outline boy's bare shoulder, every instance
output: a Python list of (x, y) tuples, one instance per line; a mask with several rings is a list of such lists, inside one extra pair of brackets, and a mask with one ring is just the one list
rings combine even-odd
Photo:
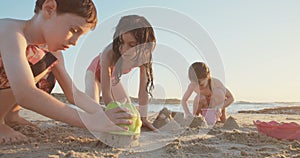
[(0, 19), (0, 32), (1, 34), (13, 32), (17, 31), (22, 30), (23, 26), (25, 22), (26, 21), (21, 20), (9, 19)]
[(19, 43), (25, 44), (26, 42), (26, 40), (23, 34), (23, 28), (25, 23), (26, 22), (22, 20), (8, 19), (0, 19), (0, 41), (1, 39), (0, 46), (0, 52), (3, 53), (2, 50), (5, 47), (11, 47), (12, 43), (21, 42)]
[[(8, 19), (0, 19), (0, 39), (5, 38), (8, 43), (7, 39), (14, 39), (14, 37), (20, 37), (20, 35), (23, 36), (23, 28), (25, 23), (26, 22), (22, 20)], [(0, 43), (4, 44), (3, 42)], [(10, 38), (11, 37), (13, 38)]]

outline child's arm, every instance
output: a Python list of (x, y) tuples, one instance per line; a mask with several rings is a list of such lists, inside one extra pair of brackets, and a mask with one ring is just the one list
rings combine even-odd
[(226, 98), (224, 104), (223, 108), (225, 108), (232, 104), (234, 102), (234, 98), (231, 92), (226, 88), (226, 92), (225, 97)]
[(35, 85), (35, 81), (25, 54), (27, 43), (23, 35), (18, 32), (14, 34), (10, 32), (1, 37), (3, 37), (7, 39), (0, 41), (1, 55), (4, 66), (10, 85), (12, 91), (15, 97), (16, 103), (27, 109), (34, 111), (47, 117), (75, 126), (84, 128), (86, 127), (92, 127), (88, 129), (99, 131), (108, 131), (115, 130), (119, 131), (122, 129), (116, 126), (113, 126), (113, 123), (120, 124), (129, 124), (127, 120), (123, 119), (109, 119), (102, 110), (99, 106), (94, 115), (84, 112), (78, 111), (59, 101), (47, 93), (39, 89)]
[(147, 86), (147, 82), (146, 69), (143, 65), (141, 66), (140, 67), (140, 81), (138, 97), (139, 107), (140, 112), (141, 116), (141, 121), (142, 119), (143, 126), (147, 127), (152, 130), (158, 130), (148, 121), (147, 116), (147, 111), (143, 112), (141, 112), (141, 109), (146, 109), (148, 108), (143, 108), (148, 106), (148, 99)]
[(209, 106), (213, 108), (220, 108), (224, 107), (224, 103), (225, 99), (226, 89), (222, 82), (220, 80), (213, 78), (212, 79), (212, 91), (210, 104)]
[[(97, 111), (103, 112), (103, 109), (99, 108), (100, 105), (93, 100), (84, 93), (77, 89), (77, 88), (72, 81), (70, 77), (66, 71), (64, 66), (63, 59), (61, 52), (56, 53), (56, 55), (59, 61), (58, 66), (57, 64), (53, 70), (54, 74), (69, 101), (82, 109), (87, 112), (93, 114), (97, 113)], [(119, 107), (118, 108), (105, 111), (102, 115), (107, 119), (102, 118), (101, 121), (106, 121), (111, 122), (108, 119), (115, 123), (116, 124), (118, 124), (118, 122), (125, 122), (125, 124), (130, 124), (130, 123), (128, 119), (132, 117), (128, 109)], [(87, 128), (94, 128), (92, 127), (98, 124), (96, 124)], [(112, 123), (111, 126), (113, 126)]]
[(99, 80), (97, 79), (94, 72), (89, 70), (87, 70), (85, 76), (85, 93), (95, 101), (95, 102), (99, 104), (100, 102), (99, 98), (100, 96), (100, 92), (101, 92)]
[(186, 91), (185, 92), (185, 93), (181, 101), (181, 104), (183, 108), (185, 114), (185, 118), (187, 116), (192, 116), (192, 113), (189, 111), (188, 106), (188, 100), (191, 95), (193, 91), (193, 87), (191, 85), (190, 83)]
[(55, 52), (57, 53), (53, 53), (57, 58), (59, 62), (58, 63), (58, 64), (53, 67), (52, 71), (54, 75), (61, 87), (68, 101), (72, 104), (74, 104), (85, 111), (90, 113), (94, 113), (97, 111), (99, 104), (98, 104), (84, 93), (77, 88), (70, 77), (65, 68), (64, 63), (64, 59), (61, 52)]
[(100, 65), (101, 69), (100, 73), (101, 83), (102, 97), (105, 104), (106, 105), (107, 105), (111, 102), (114, 101), (112, 96), (111, 93), (112, 86), (111, 79), (111, 71), (110, 67), (111, 63), (113, 57), (112, 56), (113, 53), (111, 49), (107, 51), (104, 51), (101, 57), (101, 62), (100, 60), (101, 67)]

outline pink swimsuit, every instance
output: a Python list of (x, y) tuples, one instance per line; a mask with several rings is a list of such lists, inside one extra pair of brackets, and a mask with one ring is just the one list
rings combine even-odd
[(88, 70), (92, 71), (94, 73), (97, 80), (100, 81), (100, 59), (101, 53), (93, 59), (91, 63), (87, 69)]
[[(93, 59), (91, 63), (87, 69), (88, 70), (92, 71), (95, 75), (96, 79), (101, 82), (100, 75), (100, 71), (101, 73), (100, 68), (101, 70), (100, 63), (100, 59), (102, 58), (100, 58), (102, 54), (101, 53)], [(126, 74), (130, 72), (132, 70), (130, 69), (125, 71), (124, 70), (123, 74)], [(114, 67), (111, 67), (112, 71), (110, 72), (113, 72)]]
[[(54, 76), (51, 71), (51, 69), (57, 62), (57, 58), (50, 53), (46, 50), (45, 50), (33, 45), (29, 45), (26, 49), (26, 56), (30, 65), (32, 72), (34, 76), (35, 77), (42, 73), (43, 72), (47, 71), (47, 74), (39, 81), (36, 84), (37, 87), (49, 93), (50, 93), (53, 88), (55, 84), (55, 80)], [(9, 81), (6, 75), (1, 56), (0, 57), (0, 90), (4, 89), (8, 89), (10, 88)]]

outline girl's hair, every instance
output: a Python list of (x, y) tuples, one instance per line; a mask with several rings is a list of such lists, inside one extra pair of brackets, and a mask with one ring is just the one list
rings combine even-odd
[[(151, 25), (143, 16), (133, 15), (128, 15), (130, 16), (125, 16), (121, 18), (116, 28), (113, 38), (114, 63), (115, 62), (116, 63), (114, 72), (113, 76), (114, 75), (116, 82), (119, 82), (121, 76), (123, 71), (122, 70), (122, 60), (123, 59), (119, 60), (121, 56), (120, 49), (120, 47), (122, 43), (122, 37), (121, 35), (125, 33), (130, 33), (134, 36), (138, 43), (137, 49), (138, 53), (142, 53), (146, 51), (150, 51), (150, 58), (148, 63), (143, 64), (143, 65), (146, 69), (146, 73), (148, 81), (147, 80), (147, 84), (146, 89), (149, 95), (152, 96), (151, 90), (152, 91), (154, 87), (153, 82), (152, 59), (152, 52), (155, 46), (156, 42), (154, 31)], [(144, 53), (145, 55), (146, 57), (146, 53)]]
[[(69, 13), (74, 14), (81, 17), (85, 18), (87, 23), (92, 24), (91, 29), (94, 29), (96, 26), (98, 20), (97, 19), (97, 13), (96, 8), (92, 0), (55, 0), (57, 4), (57, 12), (58, 14)], [(37, 0), (36, 3), (34, 11), (37, 14), (41, 10), (45, 0)]]
[(208, 78), (209, 86), (210, 90), (211, 88), (211, 78), (210, 71), (208, 67), (205, 63), (201, 62), (194, 62), (189, 68), (188, 72), (188, 76), (190, 81), (197, 82), (197, 84), (200, 80), (201, 79)]

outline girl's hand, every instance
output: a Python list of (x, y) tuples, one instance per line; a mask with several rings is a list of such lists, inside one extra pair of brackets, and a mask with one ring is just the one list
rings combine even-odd
[(142, 126), (146, 127), (151, 130), (154, 131), (158, 131), (158, 129), (153, 126), (147, 119), (147, 117), (141, 117), (142, 122)]

